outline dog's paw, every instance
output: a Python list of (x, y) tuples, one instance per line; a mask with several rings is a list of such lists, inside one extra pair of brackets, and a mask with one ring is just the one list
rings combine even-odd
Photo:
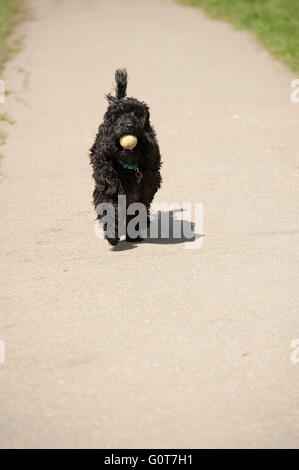
[(111, 246), (116, 246), (118, 244), (119, 240), (119, 238), (115, 237), (117, 238), (110, 238), (108, 237), (106, 238), (108, 242)]

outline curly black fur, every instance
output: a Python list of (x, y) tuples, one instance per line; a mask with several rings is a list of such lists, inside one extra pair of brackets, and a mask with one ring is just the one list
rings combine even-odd
[[(90, 151), (90, 159), (93, 170), (93, 175), (95, 182), (95, 189), (93, 195), (93, 200), (95, 207), (102, 203), (112, 203), (115, 209), (116, 219), (116, 233), (112, 236), (106, 232), (106, 237), (111, 245), (116, 245), (119, 240), (117, 222), (117, 211), (118, 195), (126, 195), (127, 206), (134, 202), (144, 203), (149, 217), (150, 206), (155, 194), (161, 185), (161, 177), (160, 173), (161, 161), (159, 148), (156, 138), (155, 132), (150, 123), (150, 115), (148, 106), (143, 102), (133, 98), (126, 98), (127, 78), (127, 71), (123, 69), (117, 69), (115, 74), (116, 86), (116, 96), (106, 95), (109, 105), (104, 117), (104, 121), (99, 127), (95, 142)], [(138, 139), (137, 146), (132, 150), (124, 150), (119, 143), (120, 136), (133, 133)], [(138, 164), (138, 168), (143, 175), (139, 184), (134, 170), (123, 168), (120, 161), (130, 164)], [(103, 218), (99, 214), (97, 219)]]

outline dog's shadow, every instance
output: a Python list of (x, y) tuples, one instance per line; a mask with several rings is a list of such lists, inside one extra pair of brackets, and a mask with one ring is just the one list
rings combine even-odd
[[(180, 213), (184, 211), (184, 209), (175, 209), (168, 211), (160, 211), (153, 215), (150, 226), (147, 230), (147, 234), (141, 242), (129, 242), (125, 240), (121, 240), (116, 246), (112, 248), (112, 251), (124, 251), (133, 249), (138, 247), (139, 244), (148, 244), (171, 245), (180, 244), (188, 242), (193, 242), (199, 238), (203, 237), (203, 234), (196, 233), (194, 232), (195, 224), (182, 218), (175, 219), (174, 213)], [(165, 231), (165, 227), (163, 227), (165, 233), (163, 233), (162, 224), (165, 220), (169, 222), (168, 230)], [(151, 230), (153, 225), (156, 230)], [(153, 237), (153, 232), (158, 235)]]

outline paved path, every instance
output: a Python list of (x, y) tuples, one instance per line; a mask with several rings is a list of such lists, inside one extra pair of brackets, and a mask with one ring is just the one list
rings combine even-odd
[[(26, 20), (19, 28), (25, 36), (23, 51), (7, 64), (4, 78), (11, 91), (3, 108), (17, 121), (10, 129), (1, 164), (1, 318), (0, 339), (6, 343), (6, 364), (0, 364), (0, 447), (228, 447), (299, 446), (299, 364), (291, 363), (291, 341), (299, 337), (298, 296), (298, 183), (299, 105), (290, 103), (290, 82), (295, 77), (273, 58), (245, 32), (236, 32), (224, 23), (210, 21), (199, 10), (183, 7), (170, 0), (60, 0), (31, 0)], [(164, 182), (155, 202), (203, 202), (205, 215), (203, 247), (198, 250), (186, 250), (183, 243), (146, 243), (132, 247), (123, 242), (116, 253), (95, 236), (91, 196), (93, 185), (87, 154), (105, 109), (104, 93), (111, 91), (114, 69), (126, 64), (130, 77), (128, 93), (149, 102), (164, 161)]]

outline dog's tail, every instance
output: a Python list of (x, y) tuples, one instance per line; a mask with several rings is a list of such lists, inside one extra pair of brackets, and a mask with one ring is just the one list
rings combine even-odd
[(116, 89), (116, 97), (118, 100), (123, 98), (126, 96), (127, 80), (127, 71), (124, 67), (123, 69), (117, 69), (115, 73)]

